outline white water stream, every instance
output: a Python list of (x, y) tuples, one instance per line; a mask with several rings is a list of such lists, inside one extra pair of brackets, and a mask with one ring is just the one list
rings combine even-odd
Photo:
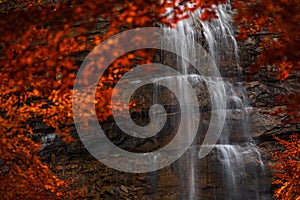
[[(226, 120), (221, 134), (217, 144), (212, 147), (212, 152), (205, 159), (210, 160), (209, 171), (217, 174), (198, 174), (204, 159), (199, 160), (195, 155), (195, 151), (199, 151), (199, 144), (194, 144), (190, 149), (190, 154), (181, 168), (180, 179), (185, 180), (180, 183), (182, 191), (189, 190), (182, 195), (181, 199), (234, 199), (238, 200), (247, 199), (265, 199), (264, 194), (265, 189), (262, 182), (264, 171), (264, 167), (260, 153), (250, 135), (250, 125), (248, 121), (249, 116), (248, 111), (250, 108), (241, 84), (228, 81), (219, 81), (221, 77), (208, 77), (197, 74), (190, 73), (191, 69), (191, 64), (180, 58), (191, 58), (192, 54), (197, 63), (201, 65), (201, 57), (197, 57), (198, 50), (192, 43), (183, 39), (177, 38), (177, 34), (167, 38), (163, 45), (168, 45), (180, 52), (176, 57), (171, 59), (177, 61), (172, 63), (184, 76), (188, 77), (190, 83), (196, 87), (204, 84), (213, 88), (213, 93), (210, 93), (210, 104), (215, 104), (217, 109), (221, 109), (226, 115)], [(234, 35), (234, 31), (231, 22), (231, 17), (232, 13), (230, 5), (221, 5), (216, 7), (218, 18), (210, 22), (200, 20), (201, 10), (197, 10), (190, 18), (179, 22), (175, 30), (202, 44), (222, 73), (222, 66), (231, 67), (232, 71), (236, 71), (237, 76), (241, 76), (241, 70), (238, 63), (238, 47)], [(202, 185), (200, 179), (209, 179), (210, 176), (217, 180), (214, 183), (218, 185)], [(209, 197), (203, 193), (206, 187), (212, 187), (214, 191), (209, 193)], [(180, 83), (181, 78), (178, 78), (178, 90), (181, 90)], [(226, 102), (227, 108), (222, 107), (220, 102)], [(185, 174), (189, 174), (188, 181), (186, 181)], [(215, 124), (222, 126), (218, 121), (214, 121)], [(187, 137), (189, 137), (189, 130), (186, 130)], [(165, 80), (172, 77), (164, 77)]]

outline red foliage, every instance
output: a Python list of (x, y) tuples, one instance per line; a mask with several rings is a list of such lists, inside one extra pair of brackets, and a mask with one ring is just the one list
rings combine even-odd
[[(201, 6), (205, 11), (202, 19), (210, 19), (209, 14), (213, 15), (214, 11), (211, 5), (226, 2), (225, 0), (216, 0), (204, 1), (200, 0), (180, 1), (137, 0), (133, 1), (105, 0), (85, 1), (78, 0), (52, 1), (14, 0), (16, 1), (0, 1), (0, 30), (1, 34), (0, 41), (0, 77), (1, 81), (0, 92), (0, 193), (1, 199), (63, 199), (67, 195), (68, 181), (63, 181), (53, 175), (48, 167), (42, 163), (36, 153), (40, 148), (40, 144), (36, 144), (32, 139), (34, 131), (29, 120), (41, 118), (46, 125), (55, 129), (55, 133), (59, 134), (67, 142), (72, 141), (68, 128), (62, 128), (62, 124), (73, 124), (72, 111), (72, 88), (75, 78), (75, 72), (79, 67), (75, 57), (85, 51), (89, 51), (106, 38), (123, 30), (137, 27), (152, 26), (158, 23), (164, 23), (174, 26), (178, 20), (188, 17), (187, 11), (192, 11)], [(112, 88), (107, 85), (113, 85), (122, 74), (129, 70), (133, 63), (150, 62), (151, 55), (138, 51), (131, 54), (126, 55), (113, 63), (105, 76), (101, 77), (95, 102), (99, 120), (104, 120), (111, 115), (110, 106), (110, 99)], [(91, 31), (100, 20), (107, 21), (107, 26), (105, 34), (91, 35)], [(166, 14), (168, 8), (174, 9)]]
[(275, 196), (281, 199), (292, 200), (300, 200), (300, 186), (299, 188), (300, 182), (300, 139), (298, 135), (292, 135), (289, 141), (283, 140), (276, 137), (279, 143), (283, 146), (284, 150), (274, 152), (273, 157), (276, 161), (276, 162), (271, 168), (275, 171), (274, 176), (275, 174), (276, 179), (273, 183), (281, 186), (275, 191)]
[(299, 43), (300, 37), (300, 28), (299, 24), (300, 20), (300, 12), (299, 14), (300, 5), (298, 0), (273, 0), (255, 1), (251, 0), (243, 1), (235, 0), (234, 5), (238, 12), (235, 18), (235, 23), (240, 26), (239, 39), (245, 39), (253, 35), (264, 33), (267, 33), (261, 43), (261, 53), (258, 58), (257, 62), (254, 66), (253, 70), (259, 70), (259, 66), (266, 65), (271, 65), (279, 69), (278, 79), (283, 80), (287, 78), (292, 71), (300, 69), (300, 63), (299, 59), (300, 53), (300, 47)]

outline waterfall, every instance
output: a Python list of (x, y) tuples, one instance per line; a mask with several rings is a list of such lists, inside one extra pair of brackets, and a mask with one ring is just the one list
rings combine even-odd
[[(114, 170), (116, 178), (113, 182), (115, 186), (101, 189), (102, 193), (115, 197), (110, 199), (146, 199), (213, 200), (270, 199), (268, 192), (268, 180), (264, 178), (266, 174), (265, 169), (259, 150), (250, 134), (249, 112), (251, 108), (247, 100), (247, 96), (244, 90), (239, 63), (237, 43), (234, 36), (234, 29), (231, 23), (231, 17), (232, 13), (230, 4), (215, 6), (218, 18), (209, 22), (200, 20), (201, 10), (197, 10), (187, 19), (178, 22), (175, 30), (170, 28), (147, 27), (129, 30), (114, 36), (98, 45), (87, 57), (77, 73), (72, 103), (75, 126), (82, 142), (90, 153), (101, 162)], [(85, 116), (96, 116), (94, 105), (96, 92), (92, 87), (99, 84), (99, 76), (106, 71), (101, 67), (93, 68), (98, 61), (105, 66), (109, 64), (120, 56), (133, 51), (145, 48), (160, 49), (155, 56), (155, 63), (141, 65), (134, 67), (122, 76), (115, 86), (111, 98), (111, 107), (113, 118), (110, 125), (103, 121), (103, 131), (99, 125), (97, 117), (85, 118)], [(140, 106), (131, 109), (127, 105), (123, 110), (123, 104), (127, 104), (133, 100)], [(89, 97), (87, 101), (81, 101)]]
[[(214, 114), (211, 105), (213, 104), (218, 105), (214, 108), (221, 110), (226, 114), (226, 120), (217, 144), (205, 144), (213, 150), (204, 158), (197, 157), (201, 144), (196, 142), (190, 147), (185, 160), (179, 170), (179, 175), (181, 180), (180, 185), (182, 191), (187, 190), (186, 194), (182, 194), (181, 199), (234, 199), (238, 200), (243, 199), (267, 199), (264, 195), (267, 189), (262, 181), (265, 169), (258, 149), (249, 132), (250, 127), (248, 120), (250, 107), (241, 82), (234, 82), (227, 77), (222, 67), (226, 66), (231, 68), (235, 75), (240, 81), (241, 70), (239, 65), (238, 48), (234, 35), (234, 31), (231, 21), (232, 12), (229, 4), (216, 6), (216, 9), (218, 18), (211, 21), (201, 21), (200, 16), (202, 11), (199, 9), (192, 13), (190, 18), (178, 22), (175, 30), (202, 44), (202, 46), (218, 67), (224, 78), (220, 77), (207, 76), (200, 74), (194, 73), (190, 63), (181, 58), (194, 59), (196, 64), (201, 65), (201, 57), (196, 56), (198, 51), (193, 44), (183, 39), (177, 38), (179, 35), (169, 35), (163, 42), (162, 46), (168, 45), (180, 52), (180, 55), (171, 55), (167, 53), (162, 53), (163, 62), (173, 66), (187, 78), (195, 90), (200, 90), (197, 95), (201, 99), (199, 102), (201, 113), (209, 112), (211, 109), (210, 115)], [(210, 100), (202, 98), (205, 90), (204, 86), (213, 88), (213, 92), (206, 92), (206, 95), (210, 95)], [(178, 90), (183, 93), (181, 79), (177, 77)], [(211, 176), (218, 180), (214, 182), (210, 180), (206, 176)], [(213, 175), (207, 174), (199, 174), (199, 170), (206, 173), (214, 173)], [(226, 107), (220, 106), (220, 102), (225, 102)], [(186, 129), (187, 137), (189, 137), (189, 130)], [(187, 96), (183, 94), (185, 100), (189, 100)], [(206, 190), (209, 191), (209, 195), (204, 194)], [(172, 77), (164, 77), (164, 79), (172, 79)], [(200, 133), (200, 138), (205, 136)], [(217, 120), (211, 123), (218, 123)], [(187, 173), (189, 177), (185, 178)], [(217, 184), (214, 187), (213, 182)], [(204, 103), (201, 101), (209, 101)], [(199, 127), (205, 127), (205, 125)]]

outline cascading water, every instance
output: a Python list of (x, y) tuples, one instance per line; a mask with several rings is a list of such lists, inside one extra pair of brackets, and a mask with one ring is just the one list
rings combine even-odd
[[(119, 93), (111, 98), (116, 103), (115, 97), (122, 97), (125, 103), (132, 99), (137, 99), (142, 110), (126, 112), (114, 113), (114, 122), (110, 125), (103, 125), (112, 129), (108, 134), (115, 145), (111, 145), (104, 135), (96, 139), (90, 137), (90, 132), (82, 137), (97, 157), (109, 166), (113, 165), (115, 181), (110, 180), (109, 185), (114, 184), (116, 189), (106, 189), (107, 193), (114, 195), (116, 199), (147, 199), (214, 200), (270, 199), (268, 192), (268, 181), (265, 177), (264, 166), (258, 149), (251, 137), (249, 130), (249, 106), (242, 84), (235, 80), (241, 80), (238, 59), (237, 42), (235, 41), (233, 27), (230, 22), (232, 12), (229, 4), (216, 6), (218, 18), (209, 22), (200, 20), (201, 10), (192, 13), (190, 18), (179, 22), (174, 30), (169, 28), (153, 33), (154, 28), (144, 32), (154, 36), (154, 47), (150, 45), (142, 48), (161, 48), (161, 55), (157, 58), (162, 64), (155, 64), (140, 66), (123, 75), (116, 86)], [(146, 43), (152, 43), (152, 37), (145, 36)], [(136, 45), (134, 40), (130, 40), (132, 45)], [(115, 149), (116, 145), (124, 150)], [(164, 71), (160, 66), (169, 69)]]
[[(187, 192), (179, 197), (182, 199), (267, 199), (264, 193), (268, 190), (264, 185), (266, 184), (261, 181), (264, 173), (264, 166), (259, 151), (249, 133), (248, 110), (250, 110), (247, 100), (242, 87), (240, 83), (231, 83), (228, 78), (221, 81), (221, 77), (210, 77), (192, 73), (191, 64), (182, 58), (191, 58), (191, 55), (195, 55), (195, 63), (201, 64), (201, 57), (197, 57), (198, 49), (191, 43), (183, 39), (175, 38), (179, 35), (172, 35), (166, 38), (162, 45), (169, 45), (181, 54), (176, 56), (163, 54), (166, 64), (174, 66), (186, 77), (196, 90), (204, 85), (213, 88), (213, 92), (209, 91), (210, 99), (210, 103), (204, 103), (199, 100), (199, 105), (206, 104), (199, 109), (210, 110), (212, 104), (218, 105), (214, 109), (219, 109), (221, 113), (226, 114), (226, 120), (224, 126), (217, 121), (211, 122), (223, 127), (217, 144), (203, 143), (208, 146), (213, 144), (212, 151), (204, 158), (195, 157), (198, 152), (201, 145), (194, 142), (187, 153), (187, 158), (179, 170), (179, 175), (181, 180), (185, 180), (180, 183), (181, 190)], [(234, 32), (230, 22), (232, 12), (229, 4), (221, 5), (216, 7), (218, 18), (210, 22), (200, 20), (201, 10), (192, 13), (189, 19), (178, 22), (175, 30), (186, 35), (190, 38), (201, 43), (222, 73), (222, 66), (227, 66), (238, 72), (236, 76), (240, 76), (240, 68), (238, 64), (238, 51), (237, 43), (234, 37)], [(210, 176), (217, 180), (214, 187), (211, 180), (204, 180), (206, 176)], [(178, 90), (183, 93), (180, 80), (177, 76)], [(199, 170), (202, 166), (201, 172), (210, 173), (214, 173), (213, 175), (207, 174), (199, 174)], [(221, 102), (226, 102), (226, 107), (221, 106)], [(185, 177), (187, 173), (189, 177), (188, 182)], [(186, 130), (188, 138), (190, 130)], [(207, 196), (204, 192), (210, 190)], [(189, 97), (183, 95), (187, 101)], [(212, 109), (210, 115), (215, 114)], [(163, 77), (166, 79), (173, 77)], [(205, 181), (205, 186), (201, 185)]]

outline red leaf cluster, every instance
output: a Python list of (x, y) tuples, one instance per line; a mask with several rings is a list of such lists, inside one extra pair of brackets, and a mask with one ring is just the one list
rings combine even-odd
[(264, 34), (260, 47), (262, 48), (256, 64), (255, 62), (253, 70), (255, 71), (259, 70), (259, 66), (267, 65), (271, 65), (279, 69), (278, 79), (281, 80), (287, 79), (290, 73), (296, 70), (300, 70), (300, 63), (299, 59), (300, 53), (300, 47), (299, 43), (300, 37), (300, 12), (299, 14), (300, 5), (298, 0), (273, 0), (255, 1), (251, 0), (243, 1), (235, 0), (234, 3), (235, 7), (238, 11), (235, 17), (235, 21), (239, 28), (239, 39), (245, 39), (254, 35)]
[[(224, 0), (198, 1), (176, 1), (140, 0), (130, 1), (108, 0), (83, 1), (79, 0), (51, 1), (17, 0), (13, 1), (0, 1), (0, 30), (1, 34), (0, 41), (0, 77), (1, 81), (0, 90), (0, 193), (1, 199), (62, 199), (68, 196), (68, 181), (63, 181), (54, 176), (46, 164), (41, 162), (36, 152), (40, 149), (40, 145), (32, 140), (35, 133), (34, 126), (30, 122), (35, 119), (41, 119), (48, 127), (52, 127), (66, 142), (73, 140), (69, 133), (68, 125), (73, 124), (72, 111), (72, 89), (79, 65), (76, 56), (92, 50), (94, 46), (98, 44), (106, 38), (123, 30), (139, 27), (152, 26), (158, 23), (166, 23), (173, 26), (181, 19), (188, 17), (188, 11), (192, 11), (200, 7), (208, 10), (204, 12), (203, 19), (209, 19), (214, 13), (211, 5), (225, 2)], [(126, 73), (134, 64), (151, 62), (151, 51), (137, 51), (124, 56), (112, 63), (106, 74), (101, 79), (98, 86), (95, 102), (99, 121), (104, 120), (111, 115), (110, 106), (110, 98), (113, 86), (122, 74)], [(103, 28), (106, 33), (93, 35), (91, 32), (99, 22), (106, 22), (107, 26)], [(166, 13), (169, 8), (173, 8), (170, 13)]]
[(281, 146), (282, 145), (283, 149), (275, 151), (273, 155), (273, 159), (275, 160), (275, 164), (270, 167), (275, 171), (275, 176), (276, 178), (273, 183), (281, 186), (275, 191), (275, 195), (277, 198), (289, 200), (300, 200), (300, 186), (299, 188), (300, 182), (300, 139), (298, 135), (295, 134), (290, 136), (290, 140), (288, 141), (275, 137)]

